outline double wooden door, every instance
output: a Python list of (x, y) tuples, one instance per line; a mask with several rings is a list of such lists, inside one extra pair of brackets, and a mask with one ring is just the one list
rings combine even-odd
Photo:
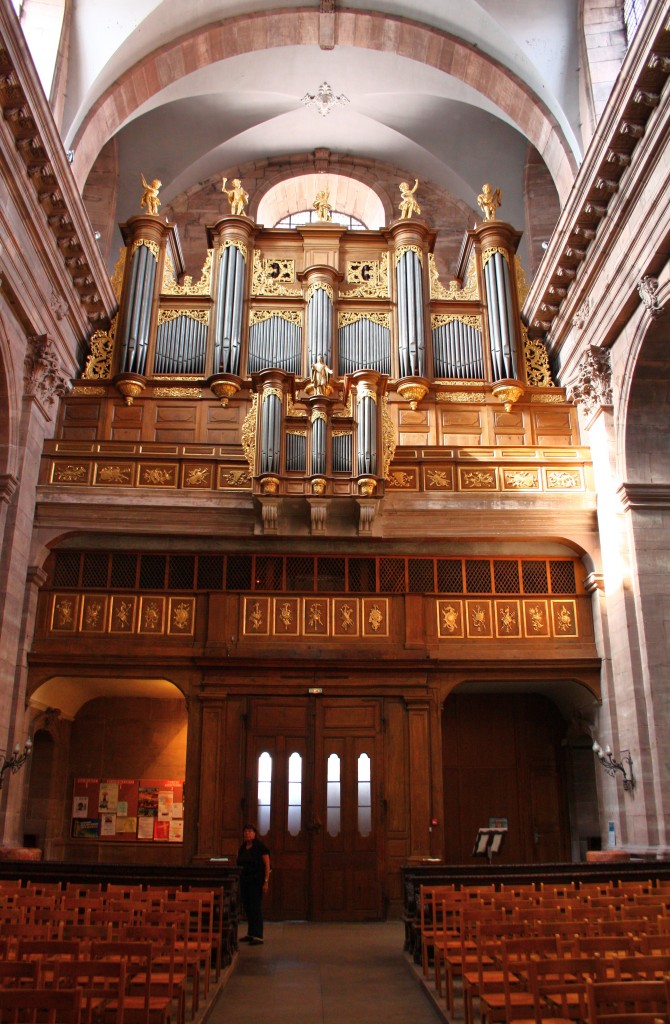
[(252, 698), (248, 722), (245, 809), (247, 817), (257, 821), (260, 837), (270, 849), (273, 871), (265, 908), (268, 919), (368, 920), (382, 917), (382, 746), (380, 701), (374, 699), (313, 696), (281, 699)]

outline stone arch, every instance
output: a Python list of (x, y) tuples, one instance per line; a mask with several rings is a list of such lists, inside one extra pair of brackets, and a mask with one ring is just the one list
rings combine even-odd
[(10, 343), (2, 317), (0, 317), (0, 479), (4, 476), (15, 476), (18, 470), (17, 437), (17, 416), (16, 403), (13, 384), (13, 364)]
[[(263, 12), (226, 19), (201, 27), (158, 48), (125, 72), (99, 97), (86, 114), (72, 141), (75, 152), (73, 171), (81, 190), (99, 153), (109, 139), (139, 107), (175, 79), (175, 68), (184, 76), (215, 62), (245, 53), (281, 46), (319, 45), (319, 10), (301, 10)], [(375, 12), (343, 10), (337, 14), (338, 45), (396, 53), (427, 64), (466, 83), (493, 100), (537, 149), (550, 170), (561, 199), (565, 200), (574, 180), (577, 165), (563, 130), (542, 100), (512, 72), (474, 46), (452, 35), (413, 21)]]
[[(398, 182), (409, 176), (409, 170), (379, 161), (323, 150), (268, 159), (221, 169), (230, 178), (239, 177), (250, 195), (247, 213), (254, 220), (265, 195), (281, 181), (305, 174), (322, 172), (341, 175), (363, 183), (374, 191), (383, 205), (386, 223), (390, 223), (397, 216)], [(206, 227), (216, 221), (218, 213), (213, 213), (213, 198), (216, 194), (220, 216), (227, 212), (221, 199), (221, 173), (192, 187), (166, 205), (163, 212), (179, 226), (187, 272), (197, 275), (205, 257)], [(463, 235), (478, 215), (466, 204), (432, 182), (421, 182), (420, 198), (423, 217), (437, 233), (435, 255), (441, 277), (446, 281), (455, 274)]]

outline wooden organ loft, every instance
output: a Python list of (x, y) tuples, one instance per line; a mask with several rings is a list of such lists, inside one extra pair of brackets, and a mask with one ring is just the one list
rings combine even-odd
[[(125, 245), (113, 276), (121, 307), (109, 331), (94, 335), (85, 372), (63, 404), (59, 441), (51, 446), (50, 483), (219, 491), (251, 490), (260, 509), (258, 532), (275, 533), (284, 506), (299, 514), (298, 499), (311, 533), (325, 533), (337, 503), (347, 498), (358, 533), (370, 532), (379, 503), (389, 489), (423, 490), (514, 489), (518, 490), (573, 489), (577, 480), (570, 467), (578, 455), (572, 410), (552, 383), (545, 350), (540, 343), (529, 341), (519, 315), (524, 276), (515, 252), (521, 235), (503, 221), (485, 221), (464, 237), (458, 280), (443, 286), (432, 251), (436, 236), (423, 221), (400, 220), (379, 231), (355, 231), (327, 222), (286, 230), (261, 228), (245, 216), (226, 216), (208, 231), (209, 248), (200, 280), (183, 279), (178, 230), (155, 216), (137, 215), (121, 226)], [(328, 388), (310, 388), (311, 367), (321, 358), (333, 372)], [(155, 444), (150, 463), (125, 461), (132, 444)], [(562, 447), (565, 465), (548, 477), (546, 445)], [(72, 466), (68, 457), (85, 451), (76, 442), (95, 441), (86, 465)], [(488, 450), (490, 466), (481, 470), (482, 448)], [(506, 476), (491, 464), (502, 459), (508, 467)], [(527, 472), (528, 446), (537, 469)], [(431, 459), (430, 473), (419, 464)], [(516, 451), (493, 452), (498, 445)]]
[[(27, 693), (37, 708), (63, 709), (64, 779), (141, 777), (142, 718), (131, 700), (161, 682), (172, 688), (175, 735), (188, 736), (186, 760), (168, 773), (185, 781), (183, 844), (144, 844), (133, 836), (77, 838), (68, 830), (71, 792), (60, 793), (53, 814), (52, 857), (66, 860), (123, 858), (130, 863), (202, 863), (237, 851), (242, 822), (255, 816), (262, 757), (271, 756), (274, 803), (267, 809), (274, 879), (269, 916), (342, 920), (377, 917), (402, 903), (400, 866), (411, 858), (440, 857), (457, 864), (469, 860), (475, 831), (489, 816), (510, 815), (510, 835), (503, 854), (510, 862), (562, 860), (569, 846), (564, 773), (558, 770), (566, 724), (551, 696), (555, 686), (592, 705), (599, 687), (589, 583), (580, 559), (593, 526), (591, 462), (580, 442), (575, 409), (551, 379), (544, 347), (528, 340), (519, 317), (523, 276), (516, 255), (520, 234), (503, 221), (484, 221), (464, 238), (458, 279), (446, 287), (437, 273), (434, 232), (421, 220), (399, 220), (380, 231), (358, 231), (323, 222), (286, 230), (261, 228), (244, 215), (223, 217), (209, 232), (209, 248), (200, 280), (183, 277), (177, 229), (154, 215), (138, 215), (122, 226), (124, 246), (114, 276), (120, 311), (108, 331), (95, 334), (84, 373), (61, 402), (55, 438), (44, 443), (36, 519), (49, 554), (38, 602)], [(293, 757), (299, 757), (304, 785), (299, 827), (288, 827), (286, 796)], [(336, 757), (342, 781), (341, 829), (334, 835), (328, 829), (329, 758)], [(355, 807), (361, 771), (367, 771), (371, 804)], [(147, 701), (152, 714), (166, 716), (165, 701)], [(90, 737), (109, 736), (105, 750)]]

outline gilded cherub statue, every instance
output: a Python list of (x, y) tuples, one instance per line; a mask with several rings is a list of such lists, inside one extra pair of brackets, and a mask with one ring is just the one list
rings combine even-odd
[(419, 216), (421, 212), (419, 205), (414, 197), (418, 187), (418, 179), (415, 179), (415, 184), (411, 189), (407, 182), (401, 182), (399, 186), (402, 198), (399, 205), (401, 219), (410, 219), (415, 212)]
[(318, 220), (324, 222), (329, 222), (332, 220), (331, 213), (332, 208), (329, 202), (329, 198), (330, 194), (328, 190), (323, 190), (318, 192), (313, 203), (313, 207), (317, 213)]
[(483, 184), (482, 191), (478, 197), (478, 203), (483, 213), (485, 220), (496, 220), (496, 210), (501, 204), (501, 191), (499, 187), (492, 191), (490, 183)]
[(226, 189), (227, 177), (223, 177), (222, 191), (227, 195), (232, 215), (243, 215), (245, 207), (250, 199), (248, 194), (241, 185), (241, 180), (237, 178), (232, 179), (232, 189)]
[(157, 215), (160, 204), (158, 197), (159, 189), (161, 188), (162, 182), (158, 179), (154, 179), (150, 184), (146, 181), (142, 172), (141, 176), (143, 189), (140, 201), (140, 208), (146, 207), (147, 213), (153, 215)]
[(330, 382), (333, 375), (333, 371), (325, 362), (322, 355), (318, 353), (316, 362), (311, 366), (310, 377), (310, 382), (305, 389), (308, 394), (325, 395), (330, 395), (333, 391), (333, 387)]

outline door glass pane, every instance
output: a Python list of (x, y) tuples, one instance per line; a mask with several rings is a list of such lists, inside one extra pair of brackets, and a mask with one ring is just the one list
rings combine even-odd
[(338, 755), (332, 754), (328, 756), (327, 767), (327, 831), (330, 836), (339, 836), (341, 825), (341, 815), (340, 804), (341, 800), (340, 783), (340, 759)]
[(369, 755), (362, 753), (358, 759), (358, 830), (360, 835), (364, 837), (370, 835), (372, 825), (371, 806), (371, 761)]
[(302, 795), (302, 756), (295, 752), (290, 755), (288, 763), (288, 804), (287, 827), (290, 835), (295, 836), (299, 834), (301, 827)]
[(271, 798), (272, 758), (268, 752), (263, 752), (258, 758), (258, 782), (257, 799), (258, 803), (257, 824), (259, 835), (265, 835), (269, 832), (270, 826)]

